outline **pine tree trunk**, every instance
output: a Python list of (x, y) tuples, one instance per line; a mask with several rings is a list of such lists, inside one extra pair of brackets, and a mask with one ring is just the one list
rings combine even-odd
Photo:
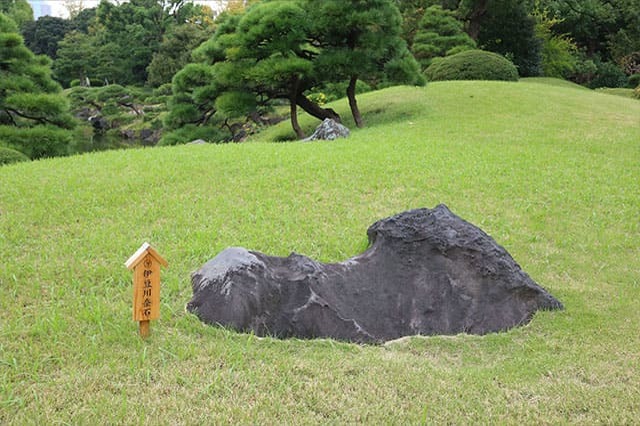
[(290, 100), (290, 116), (292, 127), (298, 139), (304, 139), (305, 135), (299, 124), (297, 114), (297, 104), (294, 96)]
[(352, 114), (354, 120), (357, 127), (360, 128), (364, 127), (364, 123), (358, 107), (355, 93), (357, 80), (357, 76), (352, 76), (350, 80), (349, 84), (347, 88), (347, 95), (349, 104)]
[(488, 7), (488, 0), (475, 0), (473, 8), (467, 18), (467, 33), (473, 40), (477, 42), (478, 40), (480, 30), (482, 21), (487, 11)]
[(300, 126), (298, 121), (297, 110), (297, 98), (299, 90), (299, 79), (295, 76), (293, 84), (290, 90), (289, 98), (290, 108), (290, 118), (293, 129), (298, 139), (302, 139), (306, 137)]
[(323, 120), (327, 118), (332, 119), (340, 124), (341, 122), (340, 116), (333, 109), (327, 108), (322, 108), (313, 102), (308, 99), (307, 97), (300, 93), (298, 93), (296, 99), (297, 105), (301, 107), (304, 111), (316, 118)]

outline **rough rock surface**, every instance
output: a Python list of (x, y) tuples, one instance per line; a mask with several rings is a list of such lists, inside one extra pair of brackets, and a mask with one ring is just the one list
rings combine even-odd
[(98, 114), (88, 117), (88, 120), (96, 131), (100, 132), (104, 132), (110, 128), (110, 124), (109, 123), (102, 115)]
[(271, 256), (241, 248), (227, 248), (192, 275), (193, 297), (186, 308), (207, 323), (224, 325), (240, 331), (252, 331), (259, 336), (295, 337), (306, 338), (325, 337), (358, 342), (381, 342), (411, 335), (457, 334), (461, 332), (481, 334), (503, 330), (527, 323), (538, 309), (562, 309), (562, 304), (533, 281), (501, 246), (480, 229), (456, 216), (444, 204), (432, 209), (411, 210), (376, 222), (368, 230), (369, 248), (363, 253), (341, 263), (323, 264), (296, 253), (284, 258)]
[(307, 138), (302, 141), (325, 140), (334, 140), (341, 137), (348, 137), (350, 133), (349, 129), (341, 124), (336, 122), (332, 119), (327, 118), (315, 129), (314, 133)]

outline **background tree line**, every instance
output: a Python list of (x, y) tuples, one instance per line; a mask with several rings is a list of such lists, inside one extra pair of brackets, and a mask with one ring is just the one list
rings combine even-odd
[[(58, 119), (73, 110), (68, 105), (106, 96), (82, 91), (67, 97), (60, 87), (90, 87), (119, 84), (119, 90), (105, 91), (120, 97), (103, 105), (134, 104), (131, 93), (139, 95), (134, 101), (144, 102), (143, 91), (124, 88), (130, 85), (147, 89), (148, 98), (169, 108), (162, 117), (168, 144), (198, 135), (209, 140), (237, 139), (252, 126), (264, 125), (272, 108), (287, 105), (293, 128), (300, 138), (303, 133), (296, 120), (298, 107), (319, 118), (341, 119), (322, 102), (344, 96), (348, 98), (356, 125), (364, 125), (356, 98), (356, 93), (397, 83), (418, 84), (424, 82), (426, 68), (443, 57), (474, 48), (499, 53), (514, 63), (520, 76), (548, 76), (568, 79), (592, 87), (636, 87), (640, 81), (640, 0), (322, 0), (229, 0), (226, 11), (216, 17), (209, 8), (193, 4), (190, 0), (132, 0), (116, 4), (103, 0), (95, 9), (74, 8), (68, 19), (45, 16), (35, 20), (27, 0), (1, 0), (3, 57), (0, 65), (3, 81), (0, 85), (0, 144), (17, 147), (18, 143), (8, 143), (9, 133), (45, 125), (63, 132), (68, 143), (71, 131), (79, 132), (72, 119)], [(35, 94), (58, 100), (53, 114), (63, 114), (55, 119), (36, 114)], [(61, 155), (58, 148), (30, 152), (30, 156)]]
[[(401, 35), (424, 69), (432, 58), (469, 47), (475, 47), (501, 54), (514, 62), (522, 76), (546, 75), (567, 78), (589, 86), (609, 85), (624, 85), (622, 74), (633, 75), (638, 67), (637, 58), (640, 46), (640, 0), (391, 0), (402, 14)], [(214, 34), (215, 26), (213, 12), (208, 8), (192, 4), (190, 0), (132, 0), (118, 5), (104, 1), (95, 9), (74, 10), (74, 15), (67, 19), (44, 16), (34, 21), (26, 0), (2, 0), (2, 12), (9, 15), (18, 25), (28, 48), (37, 54), (44, 54), (54, 60), (54, 77), (66, 87), (74, 80), (91, 79), (125, 84), (158, 86), (171, 81), (171, 77), (190, 60), (191, 51)], [(231, 0), (228, 12), (235, 13), (260, 0)], [(351, 7), (359, 2), (344, 2)]]

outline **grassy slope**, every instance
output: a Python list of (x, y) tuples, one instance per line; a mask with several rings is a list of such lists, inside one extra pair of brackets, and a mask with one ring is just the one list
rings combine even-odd
[(601, 93), (603, 93), (611, 95), (621, 96), (629, 98), (636, 99), (634, 96), (634, 89), (626, 88), (600, 88), (595, 90)]
[[(640, 193), (640, 103), (620, 97), (536, 83), (458, 82), (430, 84), (426, 89), (394, 88), (361, 96), (360, 103), (371, 126), (342, 141), (330, 143), (256, 143), (220, 146), (189, 146), (109, 152), (2, 167), (0, 177), (0, 423), (87, 423), (92, 420), (107, 423), (212, 423), (425, 422), (631, 423), (640, 417), (640, 279)], [(191, 295), (189, 274), (224, 248), (237, 245), (283, 256), (294, 250), (324, 261), (342, 260), (366, 248), (366, 227), (377, 219), (410, 208), (442, 204), (494, 236), (534, 278), (567, 305), (563, 313), (539, 313), (530, 325), (505, 333), (483, 336), (417, 338), (382, 347), (353, 345), (333, 342), (261, 339), (203, 325), (182, 309)], [(152, 338), (141, 342), (131, 319), (131, 277), (122, 263), (147, 239), (171, 264), (164, 274), (162, 319), (152, 324)], [(270, 135), (288, 132), (286, 123)], [(346, 104), (336, 106), (346, 115)]]
[(528, 77), (520, 79), (522, 82), (533, 83), (537, 83), (559, 87), (569, 88), (573, 88), (587, 91), (591, 89), (569, 81), (561, 79), (556, 78), (542, 77)]

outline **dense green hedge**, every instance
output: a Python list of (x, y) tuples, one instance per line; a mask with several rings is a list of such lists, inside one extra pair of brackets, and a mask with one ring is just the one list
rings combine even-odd
[(593, 89), (604, 87), (609, 88), (621, 88), (627, 86), (628, 77), (619, 66), (612, 62), (604, 62), (596, 61), (597, 70), (594, 78), (589, 82), (589, 87)]
[(46, 157), (62, 156), (70, 154), (70, 147), (73, 142), (73, 133), (65, 129), (48, 125), (39, 125), (34, 127), (26, 128), (0, 125), (0, 139), (9, 147), (19, 151), (32, 159), (36, 159)]
[(6, 147), (0, 146), (0, 166), (7, 164), (15, 163), (18, 162), (27, 161), (30, 159), (26, 155), (16, 150)]
[(640, 86), (640, 73), (635, 73), (637, 74), (630, 75), (628, 78), (628, 80), (627, 87), (631, 88), (635, 88), (639, 86)]
[(518, 72), (516, 67), (508, 60), (502, 56), (494, 53), (480, 50), (469, 50), (454, 55), (442, 58), (435, 58), (430, 66), (425, 70), (425, 74), (428, 80), (433, 81), (456, 80), (493, 80), (518, 81)]
[(188, 124), (178, 129), (165, 133), (158, 143), (159, 146), (163, 146), (185, 144), (197, 139), (202, 139), (208, 142), (219, 142), (228, 138), (228, 136), (215, 127), (207, 126), (199, 126)]

